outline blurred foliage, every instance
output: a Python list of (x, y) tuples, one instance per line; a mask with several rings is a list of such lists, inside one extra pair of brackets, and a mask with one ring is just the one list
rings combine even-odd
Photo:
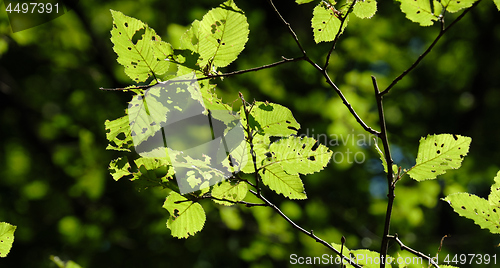
[[(126, 86), (130, 81), (118, 63), (109, 38), (112, 24), (110, 8), (146, 22), (175, 47), (186, 27), (222, 1), (209, 0), (187, 1), (79, 1), (72, 11), (48, 23), (12, 34), (6, 12), (0, 10), (0, 220), (17, 226), (16, 239), (8, 256), (0, 260), (1, 267), (56, 267), (49, 257), (53, 255), (72, 260), (84, 267), (170, 267), (174, 265), (181, 267), (285, 267), (289, 265), (289, 255), (316, 256), (329, 252), (322, 245), (296, 231), (269, 208), (217, 207), (209, 201), (201, 202), (207, 214), (206, 230), (187, 240), (173, 239), (165, 225), (168, 214), (162, 207), (166, 193), (160, 189), (137, 190), (126, 180), (115, 182), (107, 171), (109, 161), (118, 155), (107, 150), (103, 121), (120, 117), (131, 96), (120, 92), (103, 92), (98, 89)], [(500, 79), (500, 17), (492, 1), (483, 1), (444, 37), (425, 60), (384, 98), (389, 134), (395, 162), (407, 168), (414, 164), (420, 136), (437, 133), (453, 133), (472, 137), (471, 148), (459, 171), (451, 171), (435, 180), (416, 183), (407, 177), (397, 185), (391, 233), (397, 233), (405, 244), (427, 254), (435, 254), (444, 235), (452, 235), (445, 239), (440, 255), (466, 253), (497, 254), (500, 239), (454, 213), (451, 207), (438, 199), (450, 193), (467, 191), (486, 198), (494, 176), (500, 168)], [(219, 84), (218, 94), (228, 103), (232, 103), (240, 90), (247, 100), (268, 100), (289, 107), (301, 125), (301, 133), (323, 140), (338, 156), (325, 171), (303, 178), (309, 200), (293, 201), (266, 192), (292, 219), (325, 240), (338, 244), (343, 234), (350, 249), (365, 248), (379, 251), (386, 203), (384, 174), (373, 144), (320, 75), (304, 61), (224, 79)], [(352, 17), (331, 58), (330, 74), (366, 124), (377, 128), (377, 116), (370, 75), (375, 75), (382, 89), (411, 64), (439, 32), (439, 25), (424, 28), (407, 20), (396, 2), (380, 1), (377, 14), (370, 20)], [(237, 1), (238, 6), (246, 12), (250, 27), (249, 42), (237, 61), (222, 71), (230, 71), (264, 65), (288, 57), (300, 57), (300, 52), (279, 19), (265, 1)], [(295, 30), (310, 57), (322, 63), (331, 45), (323, 43), (315, 46), (310, 25), (313, 4), (297, 5), (292, 1), (277, 1), (276, 5)], [(363, 158), (363, 162), (347, 161), (348, 152)], [(390, 244), (390, 253), (399, 251), (397, 244)], [(446, 18), (449, 22), (459, 14), (453, 14)], [(358, 144), (364, 135), (366, 144)]]

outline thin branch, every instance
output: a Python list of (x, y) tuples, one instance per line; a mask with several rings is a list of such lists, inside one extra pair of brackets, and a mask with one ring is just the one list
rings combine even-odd
[(446, 28), (444, 22), (444, 18), (443, 16), (440, 20), (442, 25), (440, 33), (438, 35), (431, 44), (417, 59), (411, 66), (392, 81), (392, 82), (385, 90), (381, 92), (381, 95), (384, 95), (388, 93), (397, 83), (417, 66), (426, 56), (433, 48), (444, 34), (459, 21), (471, 10), (478, 5), (481, 0), (480, 0), (476, 2), (472, 5), (472, 6), (468, 8), (459, 16), (447, 27)]
[(326, 80), (326, 81), (334, 90), (341, 99), (343, 103), (354, 117), (359, 124), (368, 132), (376, 136), (380, 136), (381, 133), (373, 129), (366, 124), (359, 116), (355, 111), (351, 104), (348, 101), (341, 91), (337, 86), (331, 79), (329, 75), (327, 74), (326, 70), (323, 70), (322, 73)]
[[(385, 259), (387, 254), (388, 246), (388, 237), (390, 229), (390, 224), (393, 205), (395, 194), (394, 192), (395, 188), (394, 178), (392, 166), (393, 162), (391, 154), (387, 135), (385, 118), (384, 114), (383, 105), (383, 97), (379, 90), (377, 82), (375, 77), (371, 76), (376, 98), (377, 105), (379, 117), (379, 122), (381, 129), (379, 137), (381, 138), (383, 144), (387, 169), (388, 197), (388, 201), (383, 234), (380, 253), (380, 258)], [(381, 268), (385, 267), (385, 264), (381, 263)]]
[(292, 36), (304, 56), (306, 56), (306, 52), (300, 43), (298, 38), (296, 34), (289, 23), (288, 23), (280, 13), (274, 4), (272, 0), (268, 0), (268, 1), (276, 13), (285, 25), (287, 26), (288, 30)]
[(394, 240), (399, 244), (399, 245), (402, 250), (405, 250), (417, 256), (427, 259), (429, 263), (433, 265), (437, 268), (439, 268), (438, 264), (429, 256), (425, 255), (425, 254), (411, 248), (403, 244), (403, 242), (398, 238), (397, 234), (393, 236), (391, 235), (387, 237)]
[(336, 44), (340, 36), (343, 31), (342, 28), (349, 14), (353, 9), (354, 6), (357, 1), (358, 0), (354, 0), (350, 6), (349, 7), (345, 15), (340, 18), (339, 18), (341, 22), (339, 29), (333, 41), (333, 42), (332, 46), (327, 55), (325, 64), (323, 68), (325, 70), (326, 70), (329, 64), (330, 58), (332, 53), (336, 46)]
[(259, 194), (252, 190), (250, 190), (250, 192), (260, 199), (270, 207), (274, 209), (278, 214), (288, 222), (295, 228), (305, 234), (312, 238), (317, 242), (324, 245), (326, 247), (333, 251), (338, 255), (344, 260), (345, 260), (351, 265), (358, 268), (362, 267), (356, 263), (351, 259), (343, 255), (329, 243), (316, 236), (312, 230), (310, 231), (305, 230), (305, 229), (298, 225), (290, 219), (275, 205), (269, 201), (263, 196)]
[[(257, 71), (264, 69), (271, 68), (285, 63), (298, 61), (307, 59), (303, 56), (298, 58), (288, 58), (282, 57), (282, 60), (280, 61), (248, 69), (235, 71), (227, 73), (217, 74), (199, 78), (196, 80), (200, 81), (208, 79), (211, 79), (223, 77), (227, 77), (240, 74)], [(100, 90), (109, 91), (127, 91), (133, 89), (147, 89), (156, 85), (148, 85), (138, 86), (127, 88), (100, 88)], [(188, 82), (193, 80), (175, 80), (172, 82)]]
[(173, 202), (176, 204), (178, 204), (186, 202), (198, 202), (199, 200), (208, 199), (212, 199), (214, 200), (227, 202), (235, 204), (242, 204), (246, 206), (246, 207), (263, 206), (268, 206), (267, 204), (263, 203), (254, 203), (243, 201), (237, 201), (214, 197), (210, 195), (203, 195), (205, 196), (197, 197), (192, 198), (194, 199), (189, 199), (177, 201)]

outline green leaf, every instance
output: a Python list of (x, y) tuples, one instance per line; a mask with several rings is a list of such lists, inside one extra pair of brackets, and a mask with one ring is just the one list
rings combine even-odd
[(377, 9), (377, 2), (374, 0), (365, 0), (363, 1), (357, 1), (354, 6), (353, 9), (353, 13), (358, 17), (363, 19), (366, 18), (371, 18), (376, 13)]
[(130, 152), (130, 148), (133, 144), (132, 138), (130, 135), (129, 119), (128, 116), (125, 116), (111, 121), (106, 119), (105, 123), (106, 137), (110, 143), (106, 149), (109, 150), (125, 151)]
[(174, 174), (174, 170), (169, 161), (165, 157), (161, 158), (145, 157), (141, 157), (134, 161), (138, 169), (137, 172), (132, 174), (133, 178), (131, 179), (139, 190), (143, 190), (152, 187), (156, 187), (160, 186), (164, 188), (168, 187), (177, 191), (177, 187), (173, 185), (172, 181)]
[[(171, 231), (173, 236), (179, 238), (186, 238), (202, 230), (203, 227), (206, 220), (205, 212), (200, 204), (192, 201), (186, 201), (187, 199), (175, 192), (171, 192), (164, 203), (163, 208), (167, 209), (170, 214), (170, 216), (167, 222), (167, 226)], [(184, 201), (180, 203), (175, 203), (179, 201)]]
[(308, 137), (288, 137), (288, 138), (280, 140), (271, 144), (269, 149), (273, 159), (265, 165), (269, 165), (280, 164), (288, 174), (295, 174), (299, 173), (304, 174), (310, 174), (321, 171), (330, 161), (332, 153), (327, 147), (318, 143), (315, 139)]
[(493, 0), (493, 1), (497, 7), (500, 12), (500, 0)]
[[(150, 77), (154, 77), (166, 73), (170, 65), (167, 57), (173, 54), (173, 50), (170, 44), (163, 42), (153, 29), (139, 20), (129, 17), (118, 11), (111, 10), (113, 21), (113, 28), (111, 31), (111, 40), (114, 45), (113, 50), (117, 53), (118, 57), (117, 61), (125, 67), (125, 73), (136, 82), (144, 82)], [(144, 30), (144, 34), (140, 37), (141, 39), (135, 42), (140, 30)]]
[(407, 18), (412, 21), (418, 23), (422, 26), (429, 26), (433, 24), (439, 17), (441, 13), (442, 9), (441, 3), (437, 0), (398, 0), (401, 4), (401, 9), (403, 13), (405, 13)]
[(377, 142), (374, 138), (375, 142), (375, 147), (379, 155), (382, 162), (382, 165), (384, 169), (384, 172), (387, 173), (388, 171), (387, 166), (387, 162), (384, 154), (379, 147)]
[(290, 199), (307, 199), (303, 184), (298, 174), (289, 174), (278, 164), (274, 164), (265, 167), (259, 171), (261, 177), (264, 184), (266, 185), (272, 190), (279, 194), (282, 194), (286, 197)]
[(408, 173), (412, 178), (418, 181), (437, 178), (437, 176), (445, 173), (449, 169), (455, 169), (460, 168), (463, 158), (467, 155), (471, 141), (471, 138), (458, 135), (444, 134), (438, 135), (429, 135), (425, 138), (421, 138), (416, 161), (416, 165), (409, 170)]
[(6, 257), (10, 251), (11, 248), (14, 240), (14, 233), (17, 227), (8, 223), (4, 222), (0, 222), (0, 257)]
[(117, 181), (123, 177), (129, 175), (130, 175), (130, 165), (126, 156), (125, 157), (121, 157), (111, 161), (109, 168), (110, 173), (115, 181)]
[[(313, 30), (314, 35), (314, 39), (316, 43), (333, 41), (335, 37), (339, 31), (341, 24), (338, 14), (335, 14), (336, 10), (333, 6), (323, 1), (314, 8), (313, 13), (313, 17), (311, 23)], [(347, 24), (347, 18), (343, 25), (342, 32), (345, 28)]]
[(182, 38), (182, 42), (183, 46), (199, 54), (200, 56), (198, 63), (201, 68), (209, 67), (208, 71), (212, 71), (212, 66), (220, 67), (224, 67), (228, 65), (236, 59), (243, 49), (248, 39), (249, 27), (246, 17), (243, 11), (236, 6), (232, 0), (228, 0), (219, 7), (211, 10), (206, 14), (201, 21), (194, 21), (191, 27), (188, 31)]
[(446, 10), (447, 11), (453, 13), (463, 9), (471, 7), (474, 3), (478, 1), (479, 0), (442, 0), (441, 3)]
[[(256, 162), (257, 170), (261, 168), (265, 159), (267, 158), (266, 154), (269, 153), (269, 146), (270, 142), (269, 135), (255, 135), (253, 139), (253, 145), (254, 145), (253, 149), (255, 153), (256, 158)], [(247, 173), (252, 173), (256, 172), (253, 161), (250, 151), (250, 147), (249, 143), (246, 143), (246, 156), (248, 160), (245, 166), (241, 170), (242, 172)]]
[(449, 195), (445, 198), (443, 200), (448, 202), (452, 207), (456, 213), (463, 217), (474, 220), (475, 223), (484, 229), (488, 229), (491, 233), (500, 234), (500, 173), (499, 171), (494, 179), (495, 183), (491, 186), (491, 190), (489, 195), (488, 200), (479, 197), (468, 193), (458, 193)]
[[(243, 182), (235, 182), (235, 183), (224, 181), (214, 186), (211, 193), (213, 197), (232, 201), (236, 202), (241, 201), (244, 199), (248, 191), (247, 184)], [(217, 200), (213, 199), (214, 202), (220, 204), (228, 206), (234, 205), (234, 203), (230, 202)]]
[(296, 0), (296, 3), (299, 4), (303, 4), (308, 3), (313, 1), (315, 0)]
[[(256, 130), (260, 135), (278, 136), (282, 137), (297, 134), (298, 129), (300, 129), (300, 125), (293, 116), (291, 111), (287, 108), (278, 104), (259, 102), (255, 102), (249, 115), (249, 124), (252, 129)], [(242, 119), (242, 124), (246, 127), (247, 121), (243, 105), (240, 112)]]

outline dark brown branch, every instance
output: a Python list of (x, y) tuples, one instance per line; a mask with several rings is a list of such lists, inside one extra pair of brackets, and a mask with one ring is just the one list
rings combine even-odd
[[(386, 124), (384, 115), (383, 104), (383, 97), (379, 90), (376, 78), (372, 76), (372, 81), (375, 93), (379, 117), (379, 122), (381, 129), (379, 137), (381, 138), (383, 144), (387, 169), (388, 197), (388, 201), (386, 214), (384, 226), (384, 231), (382, 239), (380, 254), (380, 259), (385, 259), (387, 254), (388, 246), (388, 237), (390, 229), (390, 224), (393, 205), (395, 194), (394, 190), (395, 190), (394, 176), (392, 167), (393, 163), (390, 151), (386, 128)], [(385, 267), (385, 264), (381, 263), (381, 268)]]
[(438, 35), (431, 44), (417, 59), (411, 66), (392, 81), (392, 82), (385, 90), (381, 92), (381, 96), (386, 94), (403, 78), (417, 66), (427, 55), (433, 48), (444, 34), (459, 21), (472, 9), (476, 6), (478, 5), (481, 0), (480, 0), (476, 2), (472, 5), (472, 6), (468, 8), (459, 16), (447, 27), (445, 27), (444, 22), (444, 17), (440, 18), (441, 23), (442, 25), (440, 33)]
[(292, 36), (296, 43), (299, 48), (303, 54), (305, 56), (306, 56), (306, 52), (300, 43), (298, 38), (296, 34), (289, 23), (285, 20), (278, 10), (274, 4), (272, 0), (268, 0), (268, 1), (276, 13), (282, 21), (287, 27), (288, 30)]
[(394, 240), (395, 240), (399, 245), (402, 250), (405, 250), (417, 256), (427, 259), (428, 263), (432, 264), (433, 265), (437, 268), (439, 268), (438, 264), (429, 256), (425, 255), (425, 254), (415, 250), (403, 244), (403, 242), (398, 238), (397, 234), (393, 236), (391, 235), (387, 237)]
[(274, 209), (277, 213), (289, 223), (296, 229), (307, 235), (312, 238), (317, 242), (323, 245), (333, 251), (338, 255), (344, 260), (351, 265), (358, 268), (361, 268), (361, 266), (354, 262), (349, 258), (343, 255), (329, 243), (316, 236), (312, 230), (310, 231), (305, 230), (305, 229), (298, 225), (290, 219), (275, 205), (269, 201), (263, 196), (259, 194), (252, 190), (250, 190), (250, 192), (260, 199), (270, 207)]
[(329, 64), (330, 58), (332, 53), (336, 46), (336, 44), (342, 32), (342, 28), (349, 14), (353, 9), (354, 6), (357, 1), (358, 0), (354, 0), (349, 7), (345, 15), (340, 18), (339, 18), (341, 22), (339, 29), (333, 41), (333, 42), (332, 46), (327, 55), (325, 64), (323, 68), (325, 70), (326, 70)]
[[(280, 61), (248, 69), (235, 71), (229, 73), (225, 73), (203, 77), (197, 79), (198, 81), (223, 77), (227, 77), (240, 74), (257, 71), (264, 69), (271, 68), (285, 63), (298, 61), (301, 60), (305, 60), (305, 56), (297, 58), (288, 58), (282, 57), (282, 60)], [(155, 85), (145, 85), (141, 86), (137, 86), (128, 88), (100, 88), (100, 90), (109, 91), (126, 91), (132, 89), (147, 89)], [(188, 82), (193, 80), (174, 80), (174, 82)]]

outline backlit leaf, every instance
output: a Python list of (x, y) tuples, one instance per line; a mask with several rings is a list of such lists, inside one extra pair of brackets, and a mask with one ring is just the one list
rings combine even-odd
[(471, 138), (458, 135), (444, 134), (438, 135), (429, 135), (425, 138), (421, 138), (416, 161), (416, 165), (409, 170), (408, 173), (413, 179), (419, 181), (436, 178), (436, 176), (443, 174), (449, 169), (455, 169), (460, 168), (463, 158), (467, 155), (471, 141)]
[[(192, 201), (186, 201), (187, 199), (175, 192), (171, 192), (164, 203), (163, 208), (167, 209), (170, 214), (170, 216), (167, 222), (167, 226), (171, 231), (173, 236), (179, 238), (186, 238), (202, 230), (203, 227), (206, 220), (205, 212), (200, 204)], [(179, 201), (184, 201), (180, 203), (175, 203)]]
[(206, 14), (201, 21), (194, 21), (192, 26), (182, 38), (182, 43), (184, 47), (190, 49), (200, 55), (198, 63), (202, 69), (205, 67), (224, 67), (228, 65), (236, 59), (243, 49), (248, 39), (249, 30), (249, 26), (243, 11), (236, 6), (232, 0), (228, 0), (219, 7), (211, 10)]
[[(111, 40), (114, 45), (113, 49), (117, 53), (118, 57), (117, 61), (125, 67), (125, 73), (136, 82), (143, 82), (152, 77), (166, 73), (171, 63), (167, 59), (168, 56), (172, 55), (173, 51), (169, 43), (163, 42), (153, 29), (139, 20), (129, 17), (118, 11), (111, 10), (113, 21), (113, 28), (111, 32)], [(141, 31), (145, 32), (138, 38)]]
[(292, 199), (307, 199), (303, 184), (298, 174), (289, 174), (278, 164), (274, 164), (265, 167), (259, 171), (261, 177), (264, 184), (266, 185), (272, 190), (279, 194), (282, 194), (286, 197)]
[(303, 4), (308, 3), (313, 1), (315, 0), (296, 0), (296, 3), (299, 4)]
[(299, 173), (304, 174), (310, 174), (321, 171), (330, 161), (332, 153), (327, 147), (318, 143), (315, 139), (308, 137), (287, 137), (271, 144), (269, 148), (273, 159), (265, 165), (272, 165), (279, 163), (288, 174), (295, 174)]
[(371, 18), (376, 13), (377, 9), (377, 2), (374, 0), (366, 0), (362, 1), (357, 1), (354, 6), (353, 8), (353, 12), (357, 17), (362, 18)]
[(10, 251), (11, 248), (14, 240), (14, 233), (17, 227), (8, 223), (4, 222), (0, 222), (0, 257), (6, 257)]
[[(311, 23), (313, 30), (314, 35), (314, 39), (316, 43), (333, 41), (335, 37), (339, 31), (341, 24), (341, 22), (335, 9), (332, 5), (326, 3), (326, 2), (322, 2), (316, 6), (313, 11), (313, 17)], [(347, 24), (346, 20), (343, 25), (342, 32)]]
[[(247, 184), (243, 182), (238, 182), (234, 183), (226, 181), (222, 181), (221, 183), (214, 185), (211, 193), (213, 197), (232, 201), (236, 202), (238, 201), (242, 201), (245, 197), (248, 191)], [(213, 199), (214, 202), (217, 203), (228, 206), (234, 205), (234, 203), (226, 201), (222, 201)]]
[(130, 165), (126, 156), (125, 157), (121, 157), (111, 161), (109, 168), (108, 168), (114, 180), (116, 180), (116, 181), (125, 176), (130, 175)]
[(438, 20), (440, 13), (441, 15), (442, 7), (440, 2), (436, 0), (398, 0), (401, 4), (401, 10), (405, 13), (407, 18), (412, 21), (418, 23), (422, 26), (428, 26), (433, 25), (434, 21)]
[(442, 0), (441, 3), (446, 10), (446, 11), (451, 12), (456, 12), (463, 9), (471, 7), (474, 3), (478, 1), (479, 0)]
[[(255, 129), (260, 135), (279, 136), (286, 136), (296, 134), (300, 126), (293, 116), (291, 111), (287, 108), (278, 104), (261, 102), (256, 102), (253, 107), (249, 115), (249, 122), (251, 129)], [(242, 124), (246, 127), (246, 116), (242, 105), (240, 112), (242, 119)]]
[(488, 229), (491, 233), (500, 234), (500, 173), (499, 171), (494, 179), (495, 183), (491, 186), (491, 190), (489, 195), (488, 200), (479, 197), (468, 193), (458, 193), (449, 195), (445, 198), (443, 200), (448, 202), (459, 215), (473, 220), (479, 226), (484, 229)]

